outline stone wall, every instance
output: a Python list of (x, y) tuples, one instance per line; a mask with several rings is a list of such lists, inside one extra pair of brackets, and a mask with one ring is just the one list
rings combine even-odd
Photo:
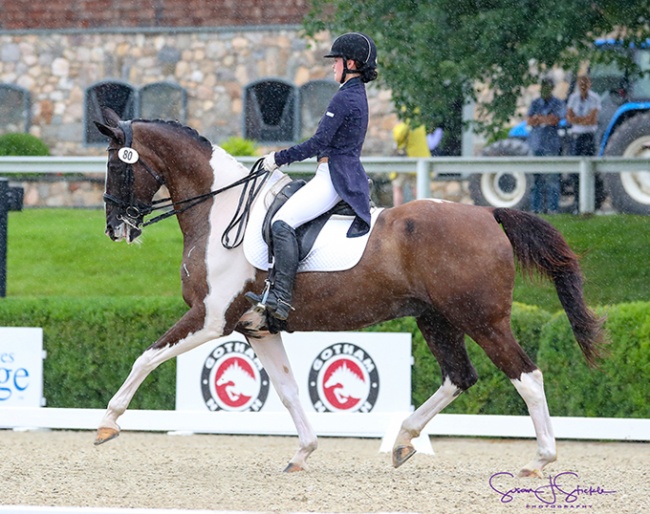
[[(178, 84), (187, 92), (187, 124), (215, 143), (243, 134), (243, 92), (246, 85), (262, 79), (278, 79), (300, 86), (312, 80), (333, 78), (330, 61), (323, 58), (332, 44), (329, 33), (321, 33), (311, 43), (302, 38), (300, 25), (232, 26), (146, 29), (141, 30), (129, 28), (92, 30), (63, 29), (59, 30), (2, 30), (8, 26), (0, 24), (0, 82), (23, 87), (30, 95), (30, 132), (45, 141), (53, 155), (72, 156), (105, 155), (105, 145), (85, 145), (84, 140), (85, 105), (84, 98), (86, 90), (101, 81), (110, 80), (125, 82), (135, 88), (162, 81)], [(26, 207), (60, 206), (101, 208), (103, 185), (92, 179), (87, 181), (60, 181), (24, 182)], [(392, 128), (397, 121), (390, 91), (381, 89), (373, 82), (367, 86), (370, 114), (369, 127), (363, 155), (390, 155), (393, 149)], [(464, 186), (454, 183), (434, 183), (432, 194), (436, 197), (465, 200)], [(259, 147), (260, 154), (278, 147)], [(24, 15), (23, 22), (28, 23), (30, 18)], [(10, 5), (28, 4), (20, 1)], [(288, 3), (295, 6), (301, 1)]]
[[(31, 133), (43, 139), (54, 155), (102, 155), (103, 146), (84, 146), (84, 94), (87, 89), (100, 81), (109, 80), (123, 81), (137, 88), (154, 82), (167, 81), (178, 84), (188, 92), (188, 124), (215, 143), (234, 135), (241, 136), (243, 125), (243, 86), (261, 79), (280, 79), (299, 86), (311, 80), (332, 78), (331, 62), (323, 58), (332, 43), (328, 33), (322, 33), (312, 45), (300, 37), (299, 27), (270, 27), (257, 30), (246, 30), (242, 28), (178, 32), (87, 32), (0, 33), (0, 82), (17, 85), (27, 90), (31, 98)], [(370, 113), (370, 124), (364, 152), (369, 155), (389, 155), (392, 147), (391, 130), (396, 121), (390, 92), (369, 84), (368, 89)]]

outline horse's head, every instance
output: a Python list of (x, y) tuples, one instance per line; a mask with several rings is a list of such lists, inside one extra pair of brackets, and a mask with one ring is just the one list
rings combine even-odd
[(94, 122), (100, 132), (110, 138), (105, 189), (106, 234), (114, 241), (126, 240), (130, 244), (141, 234), (144, 215), (151, 212), (152, 198), (163, 183), (162, 178), (143, 161), (140, 154), (146, 154), (146, 149), (141, 142), (135, 142), (131, 121), (122, 121), (113, 110), (102, 108), (103, 122)]

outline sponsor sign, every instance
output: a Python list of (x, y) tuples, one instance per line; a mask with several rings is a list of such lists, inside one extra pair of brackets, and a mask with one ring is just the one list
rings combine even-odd
[[(301, 333), (283, 334), (284, 344), (299, 388), (301, 401), (306, 411), (323, 413), (411, 412), (411, 335), (404, 333)], [(273, 412), (286, 410), (270, 383), (269, 378), (253, 349), (240, 334), (234, 334), (205, 344), (177, 358), (176, 410)]]
[(44, 353), (42, 349), (42, 328), (0, 327), (0, 407), (41, 407), (45, 403), (42, 396), (43, 384), (43, 363)]

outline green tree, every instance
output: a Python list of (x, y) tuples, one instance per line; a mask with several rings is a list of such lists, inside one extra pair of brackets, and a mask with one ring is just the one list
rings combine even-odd
[(381, 83), (392, 90), (397, 108), (405, 107), (404, 115), (417, 123), (421, 121), (451, 124), (458, 130), (459, 106), (470, 99), (477, 100), (477, 83), (487, 86), (494, 94), (488, 102), (477, 104), (482, 120), (474, 129), (490, 136), (504, 126), (515, 111), (522, 89), (538, 82), (541, 76), (554, 66), (574, 71), (581, 61), (599, 59), (626, 59), (623, 55), (611, 53), (595, 55), (594, 38), (605, 36), (622, 40), (625, 44), (642, 42), (650, 36), (648, 0), (527, 0), (362, 0), (355, 2), (344, 0), (311, 0), (311, 8), (304, 24), (308, 36), (327, 28), (334, 34), (350, 31), (365, 32), (375, 39), (378, 47)]

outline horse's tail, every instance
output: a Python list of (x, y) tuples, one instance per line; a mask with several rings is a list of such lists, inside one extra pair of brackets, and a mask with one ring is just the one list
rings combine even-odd
[(493, 208), (492, 213), (497, 222), (501, 224), (513, 248), (515, 256), (523, 272), (530, 277), (536, 272), (553, 281), (560, 301), (567, 315), (576, 339), (588, 363), (595, 366), (606, 338), (603, 328), (604, 318), (597, 317), (586, 305), (583, 292), (583, 277), (577, 256), (571, 249), (559, 231), (548, 222), (537, 216), (521, 211), (503, 208)]

